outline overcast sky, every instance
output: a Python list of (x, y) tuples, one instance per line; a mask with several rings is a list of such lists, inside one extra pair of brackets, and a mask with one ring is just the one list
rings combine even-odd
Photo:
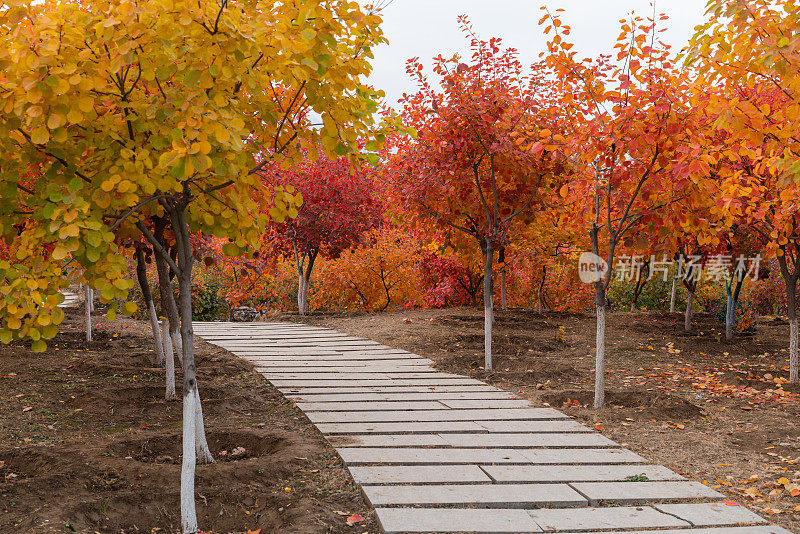
[[(545, 4), (542, 0), (394, 0), (383, 12), (383, 30), (390, 43), (375, 50), (374, 70), (368, 82), (387, 93), (387, 104), (394, 106), (404, 92), (415, 92), (415, 86), (405, 72), (406, 59), (418, 56), (428, 70), (432, 58), (440, 53), (446, 57), (458, 52), (466, 57), (468, 50), (468, 42), (458, 28), (457, 18), (461, 13), (469, 16), (476, 31), (482, 39), (501, 37), (504, 44), (518, 49), (524, 65), (536, 60), (546, 41), (537, 23), (541, 15), (540, 6)], [(571, 38), (580, 57), (594, 57), (602, 53), (611, 53), (619, 30), (619, 20), (633, 11), (643, 16), (652, 14), (651, 0), (550, 0), (546, 4), (550, 9), (563, 8), (567, 11), (561, 14), (564, 22), (572, 27)], [(676, 51), (683, 47), (694, 32), (694, 27), (703, 22), (705, 0), (658, 0), (655, 9), (671, 17), (666, 22), (667, 31), (660, 35)], [(373, 3), (368, 0), (362, 0), (362, 4)]]

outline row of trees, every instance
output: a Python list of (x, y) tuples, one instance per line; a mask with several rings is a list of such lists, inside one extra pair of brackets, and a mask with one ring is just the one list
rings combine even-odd
[[(149, 254), (158, 266), (160, 301), (169, 326), (163, 341), (173, 341), (183, 366), (183, 459), (181, 479), (182, 532), (198, 532), (194, 491), (194, 464), (212, 459), (205, 444), (193, 351), (191, 287), (197, 233), (225, 238), (224, 252), (235, 256), (258, 243), (266, 223), (295, 216), (303, 197), (290, 187), (265, 187), (257, 172), (277, 162), (287, 167), (304, 154), (303, 146), (315, 146), (329, 155), (359, 153), (358, 141), (370, 135), (378, 93), (360, 82), (370, 71), (371, 48), (383, 41), (378, 15), (347, 1), (290, 2), (265, 0), (232, 4), (226, 1), (151, 1), (104, 0), (76, 2), (9, 0), (0, 4), (0, 185), (0, 232), (9, 244), (0, 263), (2, 286), (0, 340), (31, 339), (34, 351), (44, 351), (62, 319), (59, 291), (74, 277), (95, 289), (112, 317), (135, 283), (129, 279), (126, 258), (136, 256), (140, 274)], [(132, 313), (136, 307), (126, 301), (122, 311)], [(169, 278), (174, 277), (179, 291), (174, 295)]]
[[(309, 251), (306, 271), (300, 274), (300, 311), (304, 313), (310, 268), (318, 250), (329, 250), (327, 258), (348, 257), (335, 268), (341, 275), (349, 264), (359, 264), (361, 273), (374, 272), (384, 287), (386, 306), (401, 264), (380, 243), (394, 234), (396, 247), (411, 235), (418, 251), (430, 247), (441, 261), (454, 253), (460, 260), (454, 265), (474, 273), (476, 264), (481, 263), (485, 312), (485, 369), (491, 370), (495, 272), (501, 275), (500, 301), (505, 302), (505, 277), (509, 264), (541, 273), (541, 284), (555, 257), (574, 259), (577, 251), (590, 250), (612, 267), (593, 285), (597, 322), (596, 406), (603, 406), (607, 294), (619, 255), (690, 260), (695, 270), (719, 255), (730, 259), (724, 266), (727, 336), (733, 336), (736, 306), (747, 274), (739, 257), (776, 258), (783, 279), (790, 324), (790, 380), (798, 381), (796, 296), (798, 220), (797, 215), (797, 40), (791, 34), (796, 14), (791, 4), (756, 3), (753, 7), (720, 0), (709, 3), (712, 22), (701, 28), (681, 62), (658, 37), (665, 17), (622, 19), (614, 54), (594, 59), (578, 59), (569, 40), (570, 29), (556, 12), (545, 12), (539, 23), (551, 37), (540, 61), (525, 70), (513, 49), (502, 49), (499, 39), (479, 40), (466, 17), (459, 20), (471, 43), (471, 59), (435, 57), (432, 80), (417, 59), (410, 60), (406, 70), (418, 81), (419, 91), (403, 98), (402, 119), (413, 135), (394, 135), (387, 141), (380, 166), (360, 182), (364, 169), (344, 170), (338, 161), (317, 162), (315, 170), (285, 176), (331, 199), (318, 165), (339, 178), (328, 178), (336, 189), (343, 176), (363, 194), (349, 193), (344, 204), (307, 203), (296, 220), (268, 236), (270, 241), (284, 237), (296, 259)], [(691, 329), (698, 279), (688, 275), (681, 279), (687, 294), (686, 329)], [(327, 273), (324, 282), (340, 295), (347, 283), (360, 293), (352, 275), (344, 283)], [(316, 225), (321, 210), (337, 222)], [(375, 218), (375, 198), (383, 205), (384, 217)], [(319, 241), (296, 248), (309, 234)], [(642, 290), (647, 271), (640, 272), (637, 294)], [(380, 239), (366, 230), (381, 226)], [(756, 46), (743, 35), (758, 35)], [(713, 21), (733, 19), (731, 27)], [(673, 308), (678, 281), (673, 282)], [(495, 253), (503, 268), (495, 269)]]
[[(120, 302), (125, 313), (133, 312), (126, 258), (133, 258), (156, 338), (157, 314), (146, 275), (148, 258), (156, 265), (158, 301), (167, 326), (160, 342), (169, 385), (172, 345), (183, 367), (183, 455), (181, 513), (184, 532), (197, 532), (193, 485), (195, 463), (208, 460), (193, 356), (192, 277), (199, 257), (231, 274), (267, 283), (281, 257), (290, 259), (298, 281), (298, 309), (306, 313), (309, 283), (319, 258), (344, 265), (325, 279), (373, 309), (387, 308), (416, 257), (428, 306), (456, 303), (452, 297), (475, 300), (482, 282), (485, 317), (485, 369), (491, 371), (495, 273), (500, 277), (500, 306), (507, 306), (507, 272), (525, 272), (527, 292), (535, 290), (541, 308), (547, 276), (566, 280), (563, 265), (588, 249), (612, 267), (593, 286), (597, 321), (596, 407), (603, 407), (607, 294), (618, 255), (699, 256), (756, 252), (776, 259), (784, 281), (790, 320), (791, 380), (798, 381), (798, 329), (795, 298), (797, 279), (798, 68), (797, 9), (793, 2), (710, 0), (710, 22), (699, 31), (681, 64), (658, 38), (663, 18), (622, 20), (614, 53), (594, 59), (578, 59), (569, 40), (570, 30), (558, 12), (545, 12), (539, 24), (550, 39), (539, 61), (527, 68), (497, 39), (478, 39), (466, 17), (459, 21), (471, 44), (472, 58), (435, 57), (431, 78), (417, 58), (406, 65), (419, 90), (402, 98), (402, 127), (388, 110), (380, 128), (373, 119), (381, 94), (360, 81), (370, 73), (371, 48), (383, 42), (377, 14), (344, 0), (305, 2), (211, 2), (103, 0), (87, 3), (9, 1), (0, 7), (0, 192), (0, 232), (6, 240), (0, 262), (0, 341), (30, 339), (34, 350), (43, 351), (62, 319), (59, 292), (74, 277), (98, 291), (112, 318)], [(727, 312), (731, 319), (740, 288), (732, 267)], [(687, 328), (690, 322), (696, 284), (687, 278)], [(376, 293), (385, 295), (385, 303), (374, 307)]]

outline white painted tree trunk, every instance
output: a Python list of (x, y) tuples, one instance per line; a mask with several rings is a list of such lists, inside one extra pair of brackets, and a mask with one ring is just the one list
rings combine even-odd
[(596, 307), (596, 358), (595, 381), (594, 409), (602, 409), (604, 405), (605, 367), (605, 342), (606, 320), (606, 312), (605, 301), (603, 304)]
[(302, 272), (298, 277), (298, 293), (297, 297), (298, 305), (298, 311), (300, 315), (306, 315), (307, 311), (308, 301), (307, 295), (308, 285), (308, 281), (305, 276)]
[(182, 338), (179, 331), (179, 326), (173, 327), (170, 323), (170, 335), (179, 363), (183, 364), (183, 347)]
[(506, 310), (507, 308), (507, 294), (506, 296), (507, 288), (507, 279), (506, 281), (507, 274), (505, 268), (501, 272), (501, 309)]
[(726, 313), (725, 317), (726, 333), (726, 339), (733, 339), (734, 330), (735, 324), (735, 305), (734, 298), (732, 294), (728, 293), (726, 297)]
[(183, 415), (182, 460), (180, 496), (181, 520), (183, 534), (196, 534), (199, 530), (197, 520), (195, 504), (195, 476), (196, 454), (195, 444), (196, 432), (195, 404), (199, 401), (196, 392), (196, 382), (193, 382), (191, 387), (185, 389), (183, 393)]
[(692, 332), (692, 323), (694, 308), (694, 291), (687, 291), (687, 300), (685, 314), (685, 332)]
[(677, 277), (673, 277), (671, 291), (670, 304), (669, 313), (675, 313), (676, 299), (678, 285), (678, 281)]
[(93, 338), (92, 333), (92, 320), (91, 313), (92, 309), (91, 304), (91, 289), (88, 284), (84, 286), (85, 288), (84, 294), (85, 296), (85, 319), (86, 341), (91, 342)]
[(155, 345), (155, 364), (159, 366), (165, 365), (165, 355), (163, 345), (162, 334), (155, 308), (151, 298), (148, 302), (148, 313), (151, 325), (152, 332)]
[(165, 399), (168, 401), (176, 400), (175, 383), (175, 361), (171, 335), (169, 335), (169, 330), (168, 321), (165, 320), (161, 323), (163, 336), (162, 334), (163, 349), (165, 356), (166, 385), (165, 394)]
[(492, 303), (493, 305), (492, 286), (492, 269), (493, 253), (491, 240), (487, 239), (485, 255), (484, 276), (484, 309), (485, 317), (484, 324), (485, 362), (484, 367), (486, 371), (491, 371), (493, 362), (492, 359), (492, 336), (493, 316)]
[(196, 460), (198, 464), (206, 464), (213, 463), (214, 459), (207, 442), (205, 431), (204, 423), (201, 400), (199, 394), (199, 388), (195, 387), (196, 402), (194, 404), (195, 430), (196, 435), (195, 440)]

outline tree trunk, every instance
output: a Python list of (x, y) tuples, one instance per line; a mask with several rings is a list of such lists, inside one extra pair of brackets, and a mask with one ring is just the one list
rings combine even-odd
[(142, 292), (143, 299), (147, 308), (156, 349), (154, 354), (155, 358), (151, 358), (151, 361), (158, 366), (163, 366), (165, 362), (165, 357), (163, 349), (163, 342), (161, 338), (161, 333), (155, 308), (146, 274), (146, 267), (144, 253), (141, 248), (137, 247), (136, 252), (137, 265), (136, 270), (138, 283)]
[(674, 276), (672, 282), (670, 301), (670, 307), (669, 311), (671, 314), (675, 312), (676, 298), (678, 285), (678, 281), (677, 276)]
[[(180, 324), (180, 319), (174, 293), (170, 282), (169, 267), (168, 262), (157, 253), (155, 259), (159, 283), (159, 292), (161, 299), (161, 305), (162, 311), (167, 318), (169, 327), (168, 335), (170, 337), (178, 359), (182, 362), (183, 351), (179, 332)], [(160, 244), (164, 246), (164, 241)], [(156, 237), (158, 240), (158, 233)]]
[[(303, 261), (301, 261), (296, 243), (294, 243), (296, 261), (296, 265), (298, 273), (298, 311), (300, 315), (306, 315), (308, 306), (308, 291), (311, 275), (315, 260), (318, 254), (318, 250), (311, 250), (306, 254), (303, 255)], [(306, 262), (304, 270), (303, 263)]]
[(204, 432), (204, 428), (198, 426), (202, 418), (199, 394), (197, 384), (194, 355), (191, 293), (191, 278), (194, 260), (190, 243), (188, 226), (186, 222), (184, 208), (180, 207), (173, 207), (170, 214), (171, 222), (177, 245), (179, 300), (180, 330), (183, 356), (182, 360), (183, 372), (183, 456), (181, 475), (181, 514), (182, 530), (184, 534), (193, 534), (198, 532), (198, 528), (195, 505), (195, 463), (213, 460), (210, 453), (198, 455), (198, 448), (201, 444), (198, 435)]
[(87, 283), (84, 287), (85, 303), (85, 319), (86, 341), (91, 342), (93, 338), (92, 336), (91, 297), (91, 289)]
[(544, 291), (543, 291), (545, 283), (546, 275), (546, 268), (547, 267), (543, 266), (542, 273), (542, 278), (539, 284), (538, 291), (538, 312), (539, 314), (543, 313), (543, 305)]
[(507, 274), (505, 268), (501, 272), (501, 309), (506, 310), (507, 308)]
[(798, 325), (796, 295), (796, 288), (798, 277), (797, 267), (794, 268), (794, 272), (790, 272), (788, 266), (786, 258), (786, 251), (783, 247), (783, 254), (778, 257), (778, 261), (785, 284), (787, 307), (787, 313), (789, 321), (790, 330), (789, 349), (789, 377), (790, 383), (798, 383), (800, 380), (800, 358), (798, 355)]
[(599, 409), (603, 408), (604, 404), (605, 362), (605, 343), (606, 321), (606, 305), (605, 286), (603, 281), (595, 282), (596, 300), (596, 355), (595, 378), (595, 385), (594, 408)]
[(484, 324), (485, 330), (484, 334), (485, 352), (485, 363), (484, 367), (486, 371), (492, 371), (492, 328), (493, 322), (492, 299), (492, 292), (493, 288), (492, 279), (493, 245), (491, 239), (487, 237), (485, 243), (484, 286), (484, 305), (485, 319)]
[(687, 290), (687, 298), (685, 314), (685, 332), (692, 332), (692, 322), (694, 310), (694, 299), (695, 293), (691, 290)]
[(94, 291), (90, 286), (89, 291), (89, 297), (88, 299), (90, 310), (93, 313), (95, 311), (94, 296)]
[(161, 325), (163, 330), (162, 340), (163, 344), (163, 351), (165, 355), (166, 385), (165, 396), (165, 400), (170, 401), (176, 400), (175, 383), (175, 361), (172, 340), (169, 334), (168, 320), (164, 320)]
[(304, 275), (304, 273), (300, 273), (298, 277), (298, 293), (297, 297), (298, 303), (298, 311), (300, 315), (306, 315), (307, 311), (307, 292), (308, 282)]
[[(607, 304), (606, 293), (607, 285), (610, 281), (610, 273), (607, 278), (602, 277), (594, 283), (595, 287), (596, 311), (596, 349), (594, 409), (600, 409), (604, 408), (605, 392), (605, 344), (606, 322), (606, 310)], [(599, 257), (599, 227), (595, 222), (589, 232), (589, 235), (593, 254)], [(612, 237), (609, 242), (608, 257), (608, 264), (613, 265), (615, 243)]]
[(726, 313), (725, 317), (726, 335), (726, 339), (730, 340), (733, 339), (734, 330), (735, 324), (735, 304), (732, 293), (728, 292), (726, 296)]

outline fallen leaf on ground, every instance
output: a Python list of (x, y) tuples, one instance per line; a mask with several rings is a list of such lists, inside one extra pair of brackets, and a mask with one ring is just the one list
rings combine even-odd
[(346, 523), (348, 526), (352, 526), (363, 521), (364, 521), (364, 517), (358, 514), (353, 514), (347, 518)]

